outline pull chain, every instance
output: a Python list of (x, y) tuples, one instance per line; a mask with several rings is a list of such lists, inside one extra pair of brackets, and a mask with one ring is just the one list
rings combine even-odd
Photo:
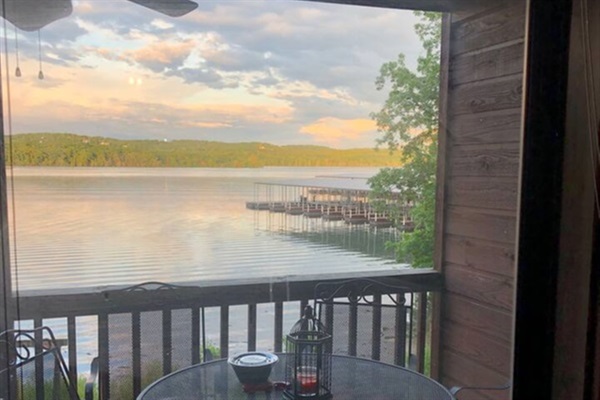
[(44, 79), (44, 75), (42, 69), (42, 63), (41, 44), (41, 30), (38, 30), (38, 52), (39, 64), (39, 68), (38, 79), (42, 80)]
[(16, 63), (15, 76), (17, 77), (21, 77), (21, 72), (19, 64), (19, 50), (18, 37), (17, 28), (15, 25), (14, 29), (14, 33), (16, 50)]

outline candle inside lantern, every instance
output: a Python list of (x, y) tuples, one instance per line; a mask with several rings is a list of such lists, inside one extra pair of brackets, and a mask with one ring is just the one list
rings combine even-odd
[(316, 394), (318, 391), (318, 379), (317, 375), (316, 368), (306, 368), (297, 372), (297, 378), (299, 389), (300, 394)]

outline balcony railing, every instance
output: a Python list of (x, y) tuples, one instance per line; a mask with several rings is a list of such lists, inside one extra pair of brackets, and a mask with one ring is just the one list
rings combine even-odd
[[(231, 324), (232, 308), (236, 308), (236, 319), (239, 319), (239, 305), (245, 307), (243, 349), (237, 342), (236, 351), (257, 350), (257, 328), (267, 325), (272, 328), (270, 341), (262, 338), (258, 348), (280, 352), (285, 350), (284, 310), (293, 310), (293, 319), (299, 317), (304, 306), (313, 300), (316, 283), (337, 281), (350, 278), (376, 278), (380, 281), (409, 288), (406, 294), (410, 299), (406, 304), (411, 309), (406, 324), (397, 324), (392, 336), (403, 346), (398, 363), (423, 372), (427, 363), (428, 322), (430, 314), (427, 293), (439, 290), (441, 283), (440, 274), (429, 270), (405, 270), (391, 275), (377, 276), (361, 273), (297, 277), (266, 281), (259, 280), (231, 281), (201, 285), (136, 287), (127, 289), (115, 287), (101, 292), (64, 294), (44, 293), (21, 293), (18, 302), (18, 320), (25, 324), (37, 326), (62, 324), (66, 329), (57, 335), (67, 343), (67, 360), (74, 379), (81, 373), (88, 373), (89, 365), (78, 365), (78, 345), (81, 341), (81, 317), (92, 317), (94, 330), (92, 334), (97, 342), (97, 360), (100, 371), (98, 385), (101, 398), (117, 398), (137, 395), (150, 381), (175, 370), (201, 361), (205, 355), (202, 350), (206, 336), (202, 336), (205, 327), (208, 334), (217, 331), (216, 340), (209, 340), (211, 350), (221, 357), (228, 357), (232, 343)], [(350, 322), (347, 354), (357, 354), (356, 346), (357, 324)], [(205, 311), (218, 315), (218, 326), (211, 326), (217, 317), (202, 326), (202, 316)], [(126, 386), (125, 394), (114, 395), (116, 385)], [(153, 365), (154, 372), (143, 371), (149, 364)], [(256, 312), (266, 306), (270, 312)]]

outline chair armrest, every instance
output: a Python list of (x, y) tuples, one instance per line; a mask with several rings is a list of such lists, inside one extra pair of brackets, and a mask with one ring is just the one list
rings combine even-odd
[(490, 390), (495, 391), (499, 391), (506, 390), (510, 389), (512, 385), (512, 381), (508, 381), (507, 383), (501, 386), (492, 387), (480, 386), (455, 386), (450, 389), (450, 393), (454, 396), (459, 392), (463, 390), (475, 390), (488, 391)]
[(85, 384), (85, 400), (94, 400), (94, 391), (96, 384), (98, 380), (99, 362), (97, 357), (92, 360), (91, 366), (90, 373), (87, 380)]

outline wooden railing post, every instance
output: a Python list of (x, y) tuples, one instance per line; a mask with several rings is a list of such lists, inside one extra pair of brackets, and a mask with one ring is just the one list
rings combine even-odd
[(98, 316), (98, 347), (99, 351), (98, 358), (98, 384), (99, 398), (103, 400), (107, 398), (109, 393), (109, 359), (108, 348), (109, 344), (108, 335), (109, 335), (108, 328), (108, 316), (105, 312)]
[(425, 361), (426, 351), (427, 323), (427, 309), (428, 305), (427, 294), (426, 292), (422, 292), (417, 295), (418, 316), (417, 319), (416, 335), (417, 333), (416, 342), (416, 356), (417, 360), (416, 369), (419, 372), (423, 373), (425, 368), (426, 360)]
[(131, 316), (132, 322), (132, 362), (133, 384), (133, 392), (135, 396), (141, 392), (141, 376), (142, 372), (141, 357), (141, 313), (138, 311), (134, 311)]
[(276, 352), (282, 352), (283, 334), (283, 302), (276, 302), (274, 310), (274, 348)]
[(249, 304), (248, 307), (247, 335), (247, 343), (248, 343), (247, 347), (248, 351), (256, 351), (257, 327), (257, 304)]
[(358, 320), (358, 306), (354, 303), (350, 303), (348, 310), (349, 315), (348, 316), (349, 325), (348, 328), (348, 354), (352, 356), (357, 356), (357, 342)]
[[(203, 345), (201, 350), (200, 343), (201, 340), (200, 335), (200, 322), (201, 324), (200, 316), (200, 309), (196, 307), (192, 309), (191, 324), (191, 334), (192, 338), (191, 343), (191, 353), (192, 351), (191, 360), (192, 364), (197, 364), (201, 362), (205, 361), (205, 354), (206, 350)], [(203, 337), (202, 339), (206, 344), (206, 338)], [(204, 321), (201, 322), (204, 324)]]
[[(407, 324), (406, 319), (407, 311), (406, 307), (402, 306), (396, 307), (395, 326), (395, 351), (394, 362), (396, 365), (405, 366), (406, 364), (406, 356)], [(397, 295), (399, 300), (399, 296), (406, 296), (402, 293)]]
[(172, 370), (172, 315), (171, 310), (163, 310), (162, 316), (163, 326), (163, 372), (165, 375), (170, 373)]
[(68, 355), (69, 377), (72, 382), (77, 382), (78, 373), (77, 362), (77, 345), (76, 322), (76, 318), (70, 315), (67, 319), (68, 332), (67, 337)]
[(228, 358), (229, 336), (229, 306), (223, 306), (219, 309), (221, 310), (220, 315), (220, 353), (222, 358)]
[[(379, 333), (381, 332), (382, 314), (380, 307), (373, 307), (372, 333), (372, 339), (371, 354), (372, 358), (376, 360), (380, 360), (381, 354), (381, 337)], [(377, 304), (380, 305), (382, 301), (382, 297), (380, 293), (373, 296), (373, 304)]]

